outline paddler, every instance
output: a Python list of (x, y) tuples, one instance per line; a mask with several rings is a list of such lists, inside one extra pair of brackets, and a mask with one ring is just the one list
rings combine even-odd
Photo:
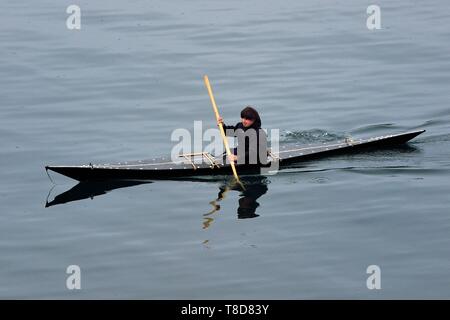
[(261, 127), (261, 120), (259, 115), (253, 106), (246, 106), (241, 112), (241, 121), (234, 126), (228, 126), (223, 123), (222, 117), (218, 117), (218, 126), (221, 122), (227, 136), (232, 136), (238, 138), (238, 147), (233, 149), (231, 157), (233, 160), (239, 164), (254, 164), (263, 165), (267, 164), (267, 136), (265, 132)]

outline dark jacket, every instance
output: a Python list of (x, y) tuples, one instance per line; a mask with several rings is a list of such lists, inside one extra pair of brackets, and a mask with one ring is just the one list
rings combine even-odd
[[(244, 153), (245, 164), (256, 164), (263, 165), (267, 164), (267, 136), (265, 132), (262, 128), (253, 126), (245, 128), (241, 122), (240, 122), (233, 126), (228, 126), (223, 123), (223, 127), (227, 136), (235, 136), (238, 140), (238, 146), (234, 153), (238, 156), (237, 164), (241, 164), (243, 160), (242, 157), (242, 150)], [(251, 138), (252, 138), (253, 143), (249, 143)]]

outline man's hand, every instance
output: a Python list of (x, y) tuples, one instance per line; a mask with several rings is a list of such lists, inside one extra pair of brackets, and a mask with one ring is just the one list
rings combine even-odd
[(236, 162), (238, 157), (236, 155), (232, 154), (231, 154), (229, 158), (233, 161)]
[(223, 126), (223, 118), (219, 116), (217, 120), (217, 125), (222, 124)]

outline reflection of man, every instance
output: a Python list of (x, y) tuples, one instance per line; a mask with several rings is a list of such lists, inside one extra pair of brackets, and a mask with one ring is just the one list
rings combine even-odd
[[(263, 195), (268, 191), (266, 177), (261, 176), (257, 176), (253, 177), (249, 177), (241, 178), (241, 182), (243, 182), (245, 186), (245, 191), (238, 185), (234, 186), (230, 189), (242, 191), (241, 196), (239, 200), (239, 206), (237, 210), (238, 219), (254, 218), (260, 216), (256, 213), (256, 209), (260, 204), (256, 200)], [(228, 190), (228, 186), (221, 186), (218, 199), (223, 199), (223, 194)]]
[(239, 206), (237, 210), (238, 215), (238, 219), (242, 219), (253, 218), (260, 216), (256, 213), (256, 209), (259, 205), (260, 204), (253, 199), (248, 197), (243, 197), (239, 199)]
[(241, 197), (239, 200), (239, 206), (237, 210), (238, 215), (238, 219), (254, 218), (260, 216), (256, 213), (256, 209), (260, 204), (256, 200), (261, 196), (267, 192), (268, 188), (266, 184), (261, 182), (256, 184), (250, 184), (246, 185), (246, 190), (241, 193)]

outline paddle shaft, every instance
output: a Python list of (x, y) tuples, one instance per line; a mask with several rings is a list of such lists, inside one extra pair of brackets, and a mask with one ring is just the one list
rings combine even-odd
[[(231, 152), (225, 132), (222, 123), (219, 123), (219, 128), (224, 144), (228, 158), (230, 162), (234, 177), (240, 184), (240, 180), (237, 173), (235, 166), (234, 161), (231, 157), (232, 153)], [(215, 113), (216, 119), (218, 122), (219, 117), (220, 117), (216, 103), (213, 94), (209, 80), (207, 75), (204, 76), (204, 81), (208, 91), (214, 111)]]

